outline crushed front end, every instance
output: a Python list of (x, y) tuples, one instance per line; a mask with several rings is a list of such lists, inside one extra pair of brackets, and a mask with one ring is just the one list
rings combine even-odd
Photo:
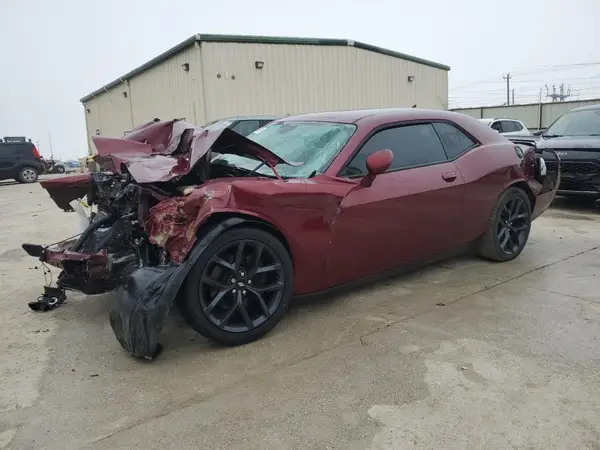
[[(115, 291), (119, 298), (111, 301), (110, 312), (111, 324), (120, 343), (135, 356), (151, 358), (158, 352), (157, 337), (173, 299), (160, 299), (161, 289), (150, 290), (150, 285), (156, 281), (162, 286), (167, 278), (174, 273), (177, 266), (171, 263), (166, 250), (151, 243), (143, 224), (148, 220), (150, 208), (166, 196), (152, 187), (143, 187), (132, 180), (129, 174), (94, 173), (90, 175), (86, 203), (94, 208), (87, 226), (80, 235), (46, 247), (30, 244), (23, 244), (24, 251), (38, 258), (45, 264), (62, 269), (55, 284), (59, 289), (76, 291), (91, 295)], [(145, 319), (129, 322), (135, 309), (125, 304), (128, 298), (135, 300), (135, 307), (139, 308), (151, 301), (155, 306), (162, 300), (165, 308), (155, 308), (152, 313), (158, 316), (149, 321)], [(51, 184), (45, 187), (55, 193)], [(123, 314), (124, 306), (128, 311)]]
[[(45, 180), (40, 183), (60, 209), (72, 211), (77, 202), (83, 202), (90, 208), (82, 234), (48, 246), (23, 243), (23, 249), (30, 255), (38, 258), (45, 264), (62, 269), (56, 283), (58, 289), (94, 294), (111, 293), (109, 312), (110, 323), (120, 344), (134, 356), (152, 359), (159, 350), (158, 337), (166, 317), (185, 278), (202, 248), (202, 242), (198, 242), (198, 229), (216, 205), (232, 206), (231, 184), (221, 182), (219, 191), (207, 189), (207, 181), (215, 178), (242, 177), (257, 177), (253, 172), (227, 167), (213, 167), (210, 162), (212, 149), (247, 156), (271, 167), (283, 161), (263, 147), (228, 129), (207, 131), (179, 120), (167, 121), (156, 120), (138, 127), (122, 139), (94, 138), (98, 153), (95, 159), (105, 171)], [(60, 304), (51, 299), (46, 302), (47, 306)], [(47, 285), (44, 292), (56, 292)], [(211, 238), (208, 232), (203, 242)]]

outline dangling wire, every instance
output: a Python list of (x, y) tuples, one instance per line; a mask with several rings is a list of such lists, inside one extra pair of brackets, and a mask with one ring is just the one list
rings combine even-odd
[[(45, 262), (42, 262), (42, 268), (46, 286), (51, 286), (51, 285), (53, 281), (53, 277), (52, 273), (50, 269)], [(48, 274), (50, 278), (50, 282), (48, 282)]]

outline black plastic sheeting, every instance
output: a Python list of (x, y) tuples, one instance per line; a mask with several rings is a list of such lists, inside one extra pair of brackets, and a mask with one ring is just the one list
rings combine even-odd
[(160, 352), (159, 336), (167, 316), (179, 291), (189, 272), (206, 248), (224, 231), (247, 221), (241, 218), (230, 218), (219, 223), (208, 231), (197, 243), (186, 259), (181, 264), (162, 267), (142, 267), (135, 270), (117, 290), (109, 303), (109, 321), (116, 337), (123, 348), (134, 356), (151, 360)]

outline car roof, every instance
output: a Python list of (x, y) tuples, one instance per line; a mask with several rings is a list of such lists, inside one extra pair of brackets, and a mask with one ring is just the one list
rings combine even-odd
[(497, 120), (516, 121), (519, 122), (521, 121), (519, 119), (509, 118), (482, 118), (477, 120), (486, 123), (490, 123)]
[(317, 121), (343, 123), (352, 123), (365, 122), (374, 123), (379, 122), (383, 123), (416, 120), (459, 120), (464, 114), (442, 110), (423, 109), (413, 108), (387, 108), (385, 109), (368, 109), (311, 113), (284, 117), (279, 120), (292, 121)]
[(247, 120), (275, 120), (280, 118), (280, 116), (268, 116), (259, 115), (255, 116), (238, 116), (219, 119), (214, 122), (222, 121), (226, 121)]
[(600, 105), (595, 105), (584, 106), (576, 108), (575, 108), (569, 111), (570, 112), (574, 111), (591, 110), (600, 110)]

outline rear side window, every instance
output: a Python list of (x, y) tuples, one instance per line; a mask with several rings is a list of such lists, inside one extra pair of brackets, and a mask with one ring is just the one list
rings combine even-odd
[(0, 144), (0, 155), (5, 156), (17, 156), (21, 154), (22, 145), (14, 144)]
[(448, 123), (439, 122), (432, 124), (436, 132), (437, 132), (449, 159), (453, 159), (473, 147), (478, 143), (468, 136), (456, 127)]
[(517, 131), (517, 129), (514, 121), (501, 121), (501, 126), (503, 134), (504, 133)]
[(390, 149), (393, 153), (393, 161), (389, 171), (412, 167), (438, 163), (448, 160), (442, 144), (432, 124), (415, 124), (386, 129), (375, 134), (367, 141), (344, 170), (341, 176), (355, 176), (367, 174), (366, 160), (369, 155), (383, 149)]
[(514, 122), (514, 125), (516, 129), (515, 131), (519, 131), (523, 130), (523, 127), (520, 122)]

